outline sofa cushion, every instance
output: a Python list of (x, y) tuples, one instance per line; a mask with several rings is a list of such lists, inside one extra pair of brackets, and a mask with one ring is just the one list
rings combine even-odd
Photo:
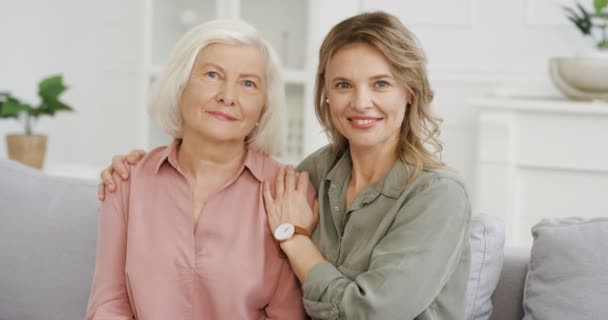
[(50, 177), (38, 171), (12, 161), (0, 160), (0, 255), (1, 259), (0, 274), (0, 319), (22, 320), (29, 319), (47, 319), (51, 320), (82, 319), (86, 308), (94, 266), (98, 201), (96, 197), (96, 185), (94, 181), (83, 181), (74, 179)]
[(524, 320), (543, 319), (568, 319), (587, 320), (605, 319), (608, 314), (608, 218), (585, 219), (579, 218), (570, 218), (566, 219), (545, 219), (531, 229), (534, 239), (524, 293)]
[(492, 311), (492, 304), (491, 297), (498, 283), (502, 268), (504, 256), (504, 246), (505, 238), (504, 223), (496, 217), (486, 214), (474, 214), (471, 220), (471, 270), (468, 284), (466, 318), (468, 320), (486, 320), (490, 318)]

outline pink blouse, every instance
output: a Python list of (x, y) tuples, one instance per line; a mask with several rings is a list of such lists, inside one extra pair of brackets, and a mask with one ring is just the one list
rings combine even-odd
[(126, 182), (116, 177), (117, 191), (108, 194), (100, 209), (96, 265), (86, 318), (110, 320), (127, 319), (159, 320), (220, 319), (305, 319), (300, 286), (287, 260), (280, 253), (280, 248), (273, 238), (267, 222), (262, 195), (261, 181), (272, 181), (280, 166), (277, 162), (249, 148), (244, 164), (234, 180), (229, 183), (218, 193), (209, 199), (194, 233), (192, 192), (177, 163), (177, 150), (181, 140), (175, 140), (171, 145), (153, 150), (136, 165), (130, 168), (130, 179)]

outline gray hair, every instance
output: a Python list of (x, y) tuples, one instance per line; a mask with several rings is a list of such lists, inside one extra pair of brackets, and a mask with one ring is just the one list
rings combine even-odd
[(286, 103), (280, 63), (276, 53), (272, 47), (263, 39), (255, 28), (245, 22), (237, 20), (213, 20), (194, 27), (181, 38), (171, 52), (167, 65), (158, 80), (148, 109), (151, 116), (158, 125), (167, 133), (175, 138), (181, 138), (183, 134), (183, 119), (179, 107), (179, 103), (183, 90), (187, 83), (193, 66), (200, 51), (212, 44), (247, 45), (253, 45), (260, 49), (266, 58), (266, 75), (267, 79), (266, 104), (263, 108), (259, 123), (246, 139), (246, 145), (250, 146), (263, 154), (270, 155), (277, 151), (280, 145), (282, 118), (281, 113)]

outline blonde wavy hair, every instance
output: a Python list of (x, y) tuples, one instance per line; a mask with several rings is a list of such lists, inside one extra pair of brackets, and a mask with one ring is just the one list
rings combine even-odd
[(364, 43), (373, 47), (381, 52), (389, 64), (396, 79), (409, 93), (411, 100), (406, 109), (404, 120), (401, 126), (400, 142), (396, 151), (399, 159), (413, 168), (409, 181), (413, 180), (423, 169), (441, 169), (447, 167), (440, 157), (443, 145), (439, 139), (441, 119), (436, 116), (431, 112), (430, 107), (433, 97), (433, 92), (430, 86), (426, 68), (427, 60), (422, 48), (414, 34), (410, 31), (394, 16), (384, 12), (370, 12), (353, 16), (339, 23), (332, 28), (322, 43), (319, 54), (319, 63), (316, 76), (315, 93), (315, 111), (331, 142), (338, 151), (345, 150), (348, 146), (348, 141), (336, 128), (331, 119), (330, 111), (324, 90), (325, 86), (325, 73), (328, 62), (336, 52), (347, 45), (355, 43)]

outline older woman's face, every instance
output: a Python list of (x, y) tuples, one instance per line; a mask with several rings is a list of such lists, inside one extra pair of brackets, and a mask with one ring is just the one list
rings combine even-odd
[(203, 49), (199, 54), (194, 65), (180, 100), (180, 110), (183, 118), (184, 136), (188, 136), (192, 134), (211, 140), (230, 143), (242, 143), (255, 127), (266, 101), (266, 58), (256, 46), (241, 45), (212, 44)]
[(397, 147), (399, 139), (400, 129), (404, 120), (406, 107), (409, 97), (405, 88), (397, 82), (388, 63), (381, 52), (369, 45), (361, 43), (348, 45), (338, 50), (328, 62), (325, 72), (325, 91), (329, 103), (332, 122), (339, 132), (348, 140), (351, 147), (371, 147), (380, 146)]

